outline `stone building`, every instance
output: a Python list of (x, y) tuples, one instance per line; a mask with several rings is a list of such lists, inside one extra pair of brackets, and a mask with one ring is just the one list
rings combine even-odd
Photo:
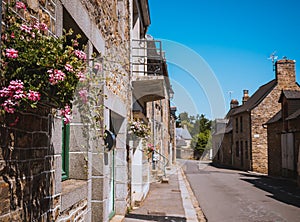
[(300, 91), (287, 90), (283, 90), (281, 94), (280, 98), (278, 102), (281, 104), (281, 110), (276, 114), (266, 123), (268, 135), (268, 174), (272, 176), (287, 177), (296, 180), (297, 178), (299, 183), (299, 163), (300, 131)]
[(265, 123), (280, 110), (280, 106), (277, 102), (280, 96), (281, 90), (296, 90), (300, 88), (296, 82), (295, 71), (295, 61), (286, 59), (282, 59), (277, 61), (275, 65), (275, 79), (262, 86), (250, 97), (247, 90), (244, 90), (243, 103), (242, 105), (235, 108), (231, 112), (227, 117), (232, 124), (232, 149), (231, 147), (232, 161), (231, 166), (245, 170), (251, 170), (262, 173), (268, 173), (268, 158), (267, 135), (267, 131), (263, 124)]
[[(59, 117), (54, 117), (50, 108), (46, 106), (23, 113), (16, 114), (20, 120), (17, 125), (4, 125), (1, 119), (0, 188), (0, 221), (107, 221), (115, 215), (124, 215), (131, 203), (130, 183), (131, 167), (129, 146), (127, 146), (127, 122), (132, 114), (132, 87), (130, 55), (131, 39), (136, 37), (141, 38), (145, 35), (147, 27), (150, 23), (148, 1), (144, 0), (139, 1), (125, 0), (111, 1), (93, 0), (51, 0), (47, 1), (37, 0), (24, 0), (28, 10), (23, 14), (18, 14), (26, 20), (34, 17), (39, 21), (46, 23), (51, 33), (58, 36), (62, 34), (64, 29), (73, 29), (74, 33), (82, 36), (80, 43), (86, 45), (86, 52), (91, 65), (97, 61), (103, 67), (101, 75), (102, 82), (94, 86), (100, 93), (93, 107), (90, 107), (90, 113), (80, 113), (78, 107), (74, 107), (74, 120), (66, 126)], [(105, 129), (116, 139), (115, 146), (110, 151), (103, 145), (103, 137), (96, 136)], [(82, 116), (97, 116), (99, 127), (93, 128), (82, 120)], [(8, 0), (1, 1), (5, 7)], [(96, 59), (91, 58), (93, 53), (97, 55)], [(10, 121), (9, 117), (4, 121)]]
[(188, 130), (186, 125), (184, 125), (183, 128), (176, 128), (176, 158), (185, 159), (192, 159), (194, 154), (194, 149), (191, 147), (192, 137)]
[(213, 156), (214, 154), (213, 159), (214, 163), (216, 163), (226, 165), (230, 165), (231, 163), (231, 148), (232, 126), (231, 121), (229, 124), (227, 119), (216, 119), (213, 124), (212, 140)]
[[(140, 13), (142, 18), (136, 20), (133, 26), (132, 35), (131, 55), (132, 77), (131, 81), (132, 85), (132, 99), (133, 103), (132, 110), (133, 113), (132, 118), (143, 122), (149, 126), (151, 130), (151, 138), (147, 140), (143, 139), (137, 139), (130, 143), (130, 154), (132, 161), (131, 193), (132, 197), (131, 202), (135, 205), (139, 204), (146, 196), (149, 190), (149, 186), (151, 179), (151, 169), (165, 171), (166, 166), (170, 163), (171, 135), (171, 127), (174, 125), (170, 125), (171, 118), (170, 107), (170, 96), (171, 88), (165, 55), (162, 49), (162, 43), (149, 35), (145, 35), (150, 21), (149, 8), (147, 1), (140, 1), (140, 5), (135, 5), (136, 1), (132, 5), (137, 8), (133, 11), (137, 14)], [(153, 154), (147, 154), (147, 145), (153, 145), (155, 150)], [(154, 163), (154, 155), (156, 159)]]

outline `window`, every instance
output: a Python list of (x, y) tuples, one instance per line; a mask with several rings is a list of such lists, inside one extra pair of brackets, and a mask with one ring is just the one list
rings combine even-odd
[(236, 141), (236, 157), (239, 157), (239, 141)]
[(238, 118), (235, 119), (236, 125), (236, 133), (238, 133)]
[(64, 180), (68, 179), (69, 173), (69, 150), (70, 132), (70, 126), (71, 125), (62, 123), (62, 180)]
[(240, 120), (240, 131), (242, 134), (243, 130), (243, 117), (241, 115)]
[(248, 159), (249, 158), (248, 147), (248, 141), (245, 141), (245, 158)]

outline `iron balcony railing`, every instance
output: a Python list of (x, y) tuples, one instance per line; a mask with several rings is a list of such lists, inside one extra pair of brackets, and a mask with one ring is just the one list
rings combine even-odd
[(163, 75), (163, 64), (165, 61), (165, 54), (162, 50), (162, 45), (161, 41), (155, 40), (139, 39), (141, 40), (133, 40), (132, 42), (131, 53), (132, 53), (131, 62), (133, 75), (139, 75), (137, 76), (146, 75), (144, 76), (153, 75)]

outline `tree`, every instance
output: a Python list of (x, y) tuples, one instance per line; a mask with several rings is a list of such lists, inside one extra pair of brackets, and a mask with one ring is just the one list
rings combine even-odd
[(192, 137), (191, 148), (194, 149), (194, 158), (199, 159), (202, 155), (205, 150), (211, 148), (211, 133), (212, 121), (206, 118), (204, 114), (193, 116), (189, 116), (187, 112), (184, 112), (179, 114), (179, 125), (181, 126), (186, 125), (188, 130), (190, 133)]

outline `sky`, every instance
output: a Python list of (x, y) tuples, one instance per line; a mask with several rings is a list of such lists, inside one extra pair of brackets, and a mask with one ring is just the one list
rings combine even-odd
[[(224, 117), (229, 108), (230, 99), (237, 99), (241, 102), (244, 88), (249, 91), (250, 96), (262, 85), (275, 78), (272, 62), (269, 57), (275, 50), (279, 60), (285, 56), (290, 59), (296, 60), (296, 74), (297, 82), (300, 82), (300, 72), (297, 73), (300, 68), (300, 1), (296, 0), (200, 0), (187, 0), (183, 1), (165, 0), (149, 0), (151, 24), (147, 32), (156, 39), (162, 40), (168, 64), (169, 75), (175, 94), (171, 102), (173, 106), (177, 107), (177, 114), (186, 111), (191, 115), (202, 114), (211, 119)], [(178, 45), (180, 46), (177, 51), (171, 49)], [(214, 76), (203, 81), (202, 77)], [(189, 51), (190, 58), (184, 51)], [(173, 46), (169, 46), (168, 42), (172, 42)], [(215, 92), (210, 90), (209, 87), (215, 89)], [(188, 61), (180, 63), (189, 57)], [(222, 97), (224, 102), (219, 102)], [(218, 102), (219, 106), (213, 105)]]

